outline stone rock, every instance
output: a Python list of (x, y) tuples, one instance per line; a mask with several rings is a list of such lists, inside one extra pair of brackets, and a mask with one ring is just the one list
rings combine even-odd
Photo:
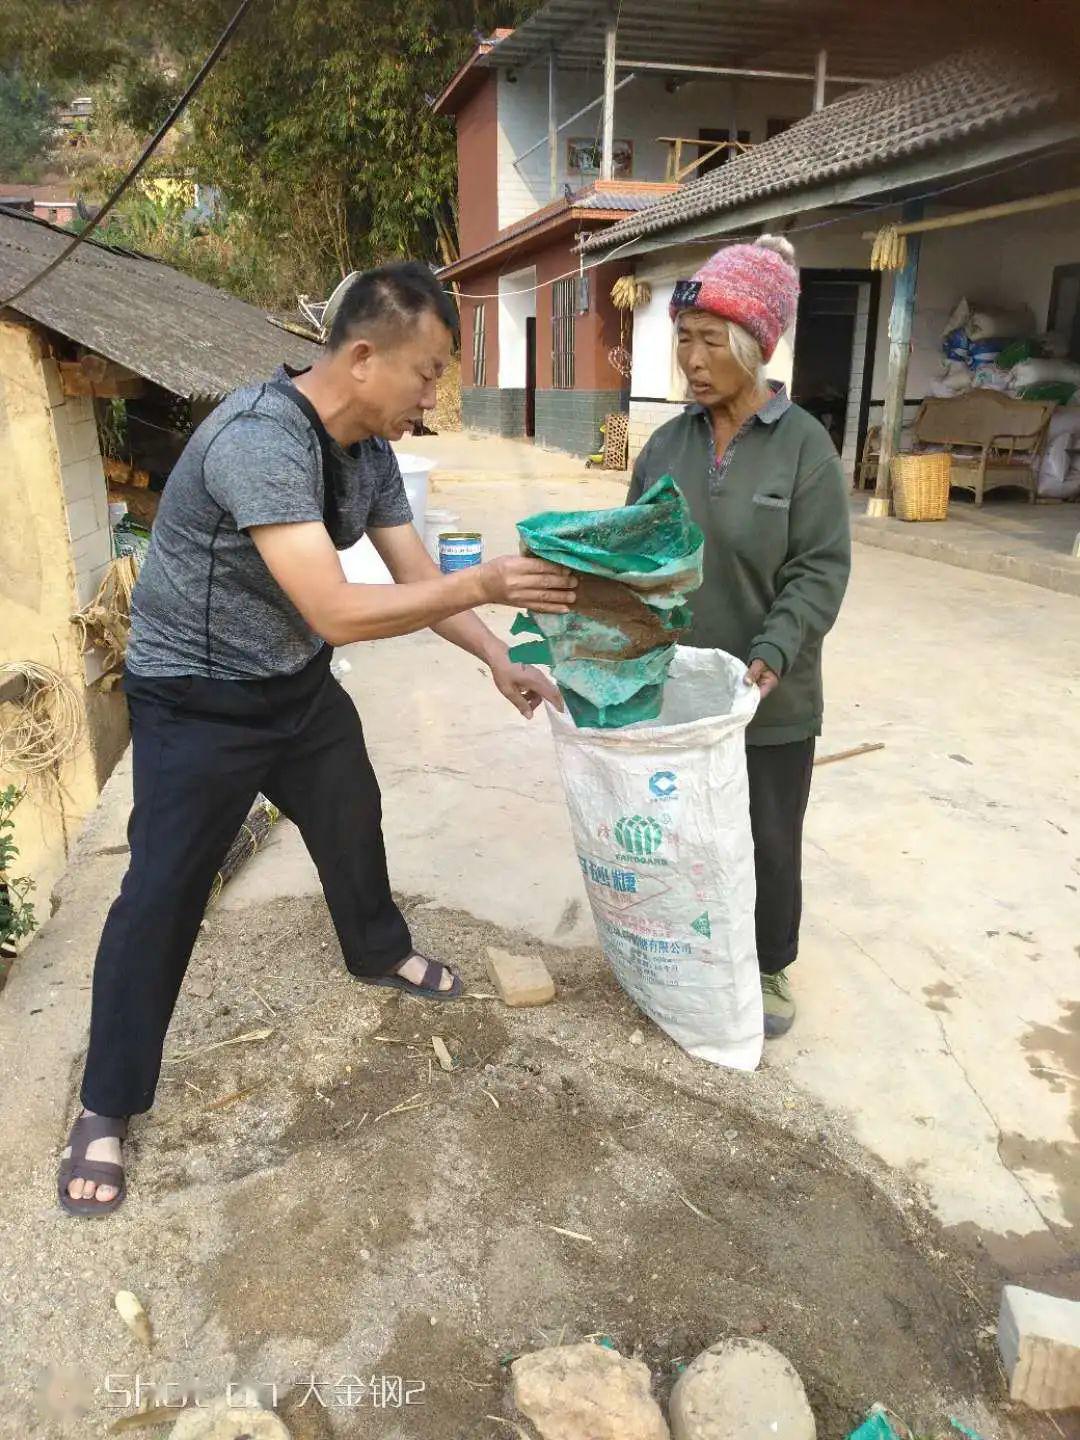
[[(257, 1405), (230, 1404), (227, 1397), (219, 1396), (197, 1407), (193, 1405), (184, 1408), (169, 1434), (170, 1440), (290, 1440), (290, 1432), (284, 1423), (276, 1414)], [(236, 1400), (245, 1398), (236, 1393)]]
[(555, 998), (555, 987), (549, 972), (541, 959), (532, 955), (518, 955), (493, 947), (488, 947), (486, 961), (487, 970), (503, 1003), (511, 1007), (537, 1006), (549, 1003)]
[(741, 1338), (715, 1344), (695, 1358), (673, 1387), (669, 1411), (673, 1440), (815, 1440), (816, 1426), (800, 1377), (785, 1357), (763, 1341)]
[(514, 1401), (536, 1428), (543, 1440), (670, 1440), (668, 1427), (652, 1394), (650, 1370), (640, 1361), (629, 1360), (616, 1351), (586, 1343), (546, 1348), (520, 1357), (512, 1365)]

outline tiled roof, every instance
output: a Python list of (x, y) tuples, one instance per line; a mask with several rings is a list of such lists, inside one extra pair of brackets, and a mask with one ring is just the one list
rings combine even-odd
[[(185, 398), (220, 396), (243, 383), (269, 375), (283, 360), (303, 368), (320, 354), (320, 347), (272, 325), (261, 310), (232, 295), (191, 278), (161, 262), (89, 239), (50, 275), (14, 303), (12, 309)], [(71, 233), (31, 216), (0, 210), (0, 299), (12, 293), (47, 264), (72, 239)]]
[(630, 182), (620, 181), (611, 182), (597, 181), (569, 197), (563, 196), (502, 230), (486, 245), (438, 271), (440, 278), (451, 279), (470, 269), (486, 258), (500, 255), (536, 232), (545, 232), (576, 217), (595, 225), (606, 220), (617, 222), (620, 215), (645, 210), (666, 191), (670, 192), (673, 187), (661, 182), (642, 182), (641, 188), (628, 188)]
[(637, 191), (617, 191), (591, 192), (580, 197), (575, 196), (569, 204), (575, 209), (595, 209), (607, 211), (624, 211), (632, 213), (646, 210), (657, 202), (656, 189)]
[(1076, 104), (1076, 93), (1032, 64), (988, 50), (973, 50), (846, 96), (807, 116), (771, 140), (748, 149), (713, 172), (585, 242), (584, 249), (592, 250), (722, 213), (763, 198), (854, 175), (972, 137), (1015, 128), (1019, 122)]

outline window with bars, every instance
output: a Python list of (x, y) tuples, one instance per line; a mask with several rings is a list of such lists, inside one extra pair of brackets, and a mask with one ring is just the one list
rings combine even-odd
[(570, 278), (555, 282), (552, 288), (552, 383), (554, 388), (573, 388), (575, 381), (575, 337), (576, 279)]
[(473, 316), (473, 385), (479, 387), (486, 386), (486, 348), (485, 305), (480, 303), (475, 306)]

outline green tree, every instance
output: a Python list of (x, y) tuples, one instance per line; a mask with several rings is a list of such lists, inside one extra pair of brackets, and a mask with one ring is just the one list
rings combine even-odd
[(8, 180), (32, 179), (39, 172), (43, 158), (48, 151), (52, 127), (50, 95), (44, 87), (27, 79), (19, 72), (0, 71), (0, 178)]
[[(168, 168), (220, 190), (227, 216), (199, 236), (175, 232), (146, 247), (206, 279), (209, 273), (260, 303), (291, 305), (298, 289), (322, 295), (347, 271), (404, 255), (441, 261), (440, 232), (453, 234), (456, 169), (453, 124), (431, 113), (430, 101), (472, 48), (476, 34), (513, 21), (533, 0), (320, 0), (257, 0), (188, 114)], [(12, 52), (47, 75), (78, 75), (87, 87), (95, 77), (108, 90), (112, 111), (142, 132), (158, 121), (234, 10), (237, 0), (208, 0), (194, 7), (186, 0), (35, 0), (7, 0), (15, 18), (0, 18), (0, 54), (8, 31)], [(82, 72), (73, 70), (80, 40), (85, 41)]]

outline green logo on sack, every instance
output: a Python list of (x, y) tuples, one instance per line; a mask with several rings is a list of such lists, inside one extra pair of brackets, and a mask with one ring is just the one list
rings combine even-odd
[(691, 928), (696, 932), (707, 938), (711, 938), (711, 926), (709, 914), (705, 912), (691, 923)]
[(626, 853), (639, 858), (651, 856), (659, 849), (663, 840), (663, 833), (659, 825), (651, 818), (639, 816), (628, 816), (621, 819), (615, 824), (614, 835), (617, 844)]

